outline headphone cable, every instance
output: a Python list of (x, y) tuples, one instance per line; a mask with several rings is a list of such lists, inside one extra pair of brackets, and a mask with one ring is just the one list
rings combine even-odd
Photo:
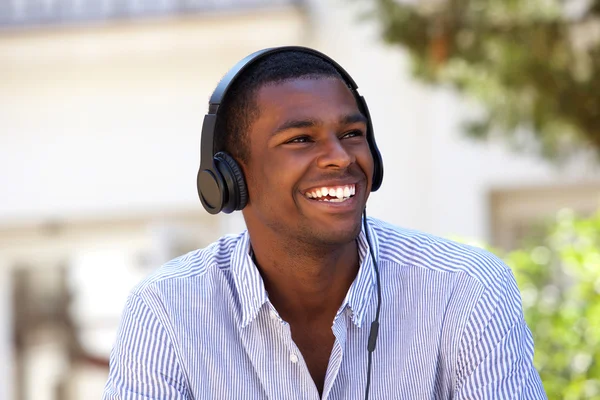
[(380, 279), (377, 261), (374, 254), (372, 243), (370, 237), (367, 222), (366, 207), (363, 213), (363, 222), (365, 229), (365, 234), (369, 247), (369, 251), (372, 259), (376, 277), (377, 289), (377, 305), (375, 318), (371, 324), (370, 329), (367, 348), (368, 352), (367, 378), (365, 396), (365, 400), (368, 400), (371, 381), (372, 357), (373, 351), (375, 350), (379, 327), (379, 321), (381, 302), (381, 294)]

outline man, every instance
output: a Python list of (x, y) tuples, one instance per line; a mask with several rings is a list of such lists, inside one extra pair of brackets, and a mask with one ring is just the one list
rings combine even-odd
[[(533, 341), (523, 317), (518, 289), (510, 269), (490, 253), (432, 236), (401, 229), (364, 215), (369, 193), (381, 183), (382, 171), (366, 109), (345, 75), (325, 56), (307, 49), (289, 48), (271, 51), (245, 66), (225, 88), (216, 88), (225, 96), (216, 114), (215, 150), (222, 150), (199, 175), (200, 194), (206, 209), (216, 214), (220, 209), (214, 202), (238, 200), (226, 212), (241, 208), (248, 230), (240, 235), (227, 235), (211, 245), (171, 261), (134, 289), (128, 300), (111, 359), (104, 399), (358, 399), (366, 395), (373, 399), (546, 399), (539, 376), (532, 364)], [(213, 156), (209, 126), (203, 133), (203, 164), (206, 150)], [(379, 331), (370, 323), (379, 317)], [(222, 171), (229, 179), (218, 178)]]

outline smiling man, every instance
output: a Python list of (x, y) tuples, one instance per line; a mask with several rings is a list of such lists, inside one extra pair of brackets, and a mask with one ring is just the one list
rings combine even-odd
[(364, 100), (358, 95), (354, 82), (336, 62), (311, 49), (292, 47), (261, 51), (241, 61), (225, 76), (213, 94), (203, 128), (201, 165), (197, 183), (202, 204), (212, 214), (241, 210), (248, 230), (239, 235), (227, 235), (207, 248), (194, 251), (169, 262), (133, 290), (125, 307), (122, 324), (112, 353), (104, 399), (358, 399), (546, 399), (538, 374), (533, 366), (533, 340), (523, 317), (519, 293), (510, 269), (488, 252), (422, 233), (405, 230), (365, 216), (367, 197), (382, 184), (383, 168)]

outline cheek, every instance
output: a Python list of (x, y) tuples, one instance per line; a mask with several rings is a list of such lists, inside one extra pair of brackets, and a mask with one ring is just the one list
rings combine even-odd
[(272, 160), (259, 166), (249, 166), (245, 171), (245, 175), (249, 199), (259, 206), (268, 204), (271, 209), (274, 203), (281, 203), (285, 201), (293, 187), (293, 180), (290, 176), (289, 169)]
[(275, 163), (271, 164), (265, 165), (261, 180), (258, 184), (263, 190), (261, 194), (262, 197), (268, 197), (268, 202), (286, 202), (289, 198), (290, 193), (292, 190), (295, 182), (290, 173), (290, 169)]
[(370, 149), (367, 144), (357, 155), (357, 161), (367, 176), (369, 183), (372, 179), (374, 170), (374, 161)]
[(243, 165), (242, 168), (244, 175), (249, 202), (255, 201), (263, 190), (261, 186), (263, 180), (258, 178), (256, 166), (250, 165)]

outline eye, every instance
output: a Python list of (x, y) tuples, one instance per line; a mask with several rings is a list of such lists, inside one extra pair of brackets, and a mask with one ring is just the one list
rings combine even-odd
[(342, 140), (344, 138), (350, 138), (363, 136), (365, 134), (360, 130), (353, 130), (351, 131), (346, 133), (341, 136)]
[(285, 143), (287, 144), (303, 143), (307, 143), (310, 141), (310, 137), (306, 136), (300, 136), (293, 138)]

